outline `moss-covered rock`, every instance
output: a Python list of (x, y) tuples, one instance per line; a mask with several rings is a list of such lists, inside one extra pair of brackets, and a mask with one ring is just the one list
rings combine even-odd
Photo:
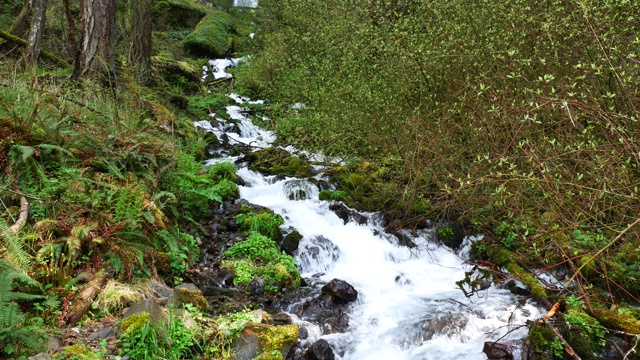
[[(166, 94), (169, 94), (169, 101), (178, 108), (187, 109), (189, 104), (189, 99), (182, 94), (193, 95), (205, 91), (201, 81), (201, 70), (192, 63), (185, 61), (179, 61), (163, 56), (154, 56), (151, 61), (156, 70), (154, 74), (156, 78), (154, 82), (165, 87)], [(183, 98), (177, 100), (172, 97), (182, 96)]]
[(556, 341), (558, 341), (555, 333), (551, 330), (540, 324), (534, 324), (529, 328), (528, 341), (529, 341), (528, 358), (532, 360), (549, 360), (554, 359), (554, 354), (552, 344)]
[(232, 23), (232, 19), (230, 15), (221, 11), (214, 11), (202, 19), (191, 33), (183, 40), (183, 44), (186, 50), (195, 56), (221, 57), (225, 55), (231, 47), (232, 43), (232, 38), (230, 34)]
[(250, 163), (251, 168), (258, 171), (274, 175), (281, 175), (295, 177), (306, 177), (310, 175), (311, 166), (310, 165), (306, 158), (293, 156), (286, 151), (282, 149), (271, 147), (247, 154), (246, 158)]
[(78, 343), (70, 346), (65, 347), (59, 350), (52, 358), (54, 360), (66, 360), (70, 359), (79, 360), (100, 360), (101, 358), (97, 355), (93, 349), (83, 344)]
[(198, 287), (191, 283), (183, 283), (175, 288), (173, 293), (174, 297), (174, 302), (176, 305), (187, 304), (192, 304), (201, 311), (205, 311), (208, 310), (209, 305), (207, 301), (202, 294), (201, 290)]
[(155, 30), (164, 30), (186, 28), (193, 29), (201, 19), (206, 15), (208, 9), (200, 4), (195, 0), (157, 0), (153, 2), (152, 9)]
[(297, 325), (287, 325), (273, 326), (257, 323), (247, 323), (240, 336), (234, 344), (234, 359), (241, 359), (272, 360), (283, 360), (297, 341), (299, 329)]

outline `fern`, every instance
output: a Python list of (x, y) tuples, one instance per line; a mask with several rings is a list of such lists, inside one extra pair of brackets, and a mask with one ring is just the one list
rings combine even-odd
[(24, 271), (8, 261), (0, 260), (0, 354), (4, 353), (8, 355), (11, 355), (23, 349), (30, 350), (38, 350), (42, 348), (47, 335), (42, 328), (42, 319), (27, 319), (26, 315), (22, 313), (16, 301), (29, 301), (43, 299), (44, 296), (13, 291), (18, 283), (28, 286), (40, 288), (40, 284), (27, 275)]
[(19, 237), (9, 230), (9, 227), (3, 219), (0, 219), (0, 248), (4, 248), (8, 259), (10, 259), (23, 269), (29, 270), (31, 266), (31, 257), (25, 249), (25, 245)]

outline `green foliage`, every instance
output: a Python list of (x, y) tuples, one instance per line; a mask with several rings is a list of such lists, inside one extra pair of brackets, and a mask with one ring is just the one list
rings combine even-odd
[(42, 350), (47, 336), (43, 328), (42, 319), (36, 318), (28, 318), (21, 310), (16, 301), (30, 301), (42, 299), (43, 296), (14, 291), (19, 284), (32, 287), (39, 288), (40, 284), (27, 275), (24, 271), (18, 268), (14, 265), (4, 260), (0, 260), (0, 353), (11, 356), (18, 355), (29, 352), (36, 352)]
[(0, 218), (0, 253), (5, 253), (5, 257), (11, 260), (23, 269), (28, 270), (31, 266), (31, 255), (27, 252), (25, 244), (22, 239), (11, 231), (3, 219)]
[(234, 181), (238, 178), (236, 174), (237, 170), (234, 164), (229, 162), (219, 162), (211, 166), (208, 170), (209, 174), (216, 180), (219, 181), (224, 179)]
[(326, 200), (341, 201), (347, 204), (351, 204), (352, 200), (348, 194), (344, 191), (339, 190), (335, 191), (328, 190), (324, 190), (319, 193), (319, 200)]
[(230, 49), (231, 45), (229, 32), (231, 27), (232, 21), (231, 17), (227, 13), (220, 11), (213, 11), (203, 18), (198, 24), (192, 33), (191, 33), (183, 40), (183, 44), (188, 51), (196, 55), (201, 56), (222, 57)]
[(297, 288), (300, 284), (301, 279), (295, 263), (295, 259), (290, 256), (280, 252), (276, 243), (272, 240), (256, 232), (252, 232), (247, 239), (232, 246), (222, 255), (226, 258), (235, 260), (226, 262), (225, 266), (232, 267), (235, 273), (234, 284), (239, 285), (244, 284), (248, 284), (253, 280), (254, 276), (258, 276), (265, 280), (266, 284), (265, 289), (272, 291), (278, 291), (284, 286), (288, 286), (292, 288)]
[(215, 320), (216, 326), (216, 330), (213, 337), (213, 341), (209, 345), (207, 352), (210, 355), (214, 358), (229, 359), (233, 358), (233, 355), (231, 351), (231, 345), (235, 339), (239, 337), (246, 323), (258, 321), (257, 320), (249, 309), (245, 309), (241, 311), (220, 316)]
[(167, 359), (182, 359), (191, 354), (191, 349), (195, 344), (195, 334), (197, 330), (193, 330), (187, 329), (175, 310), (171, 310), (166, 325), (162, 324), (151, 324), (148, 319), (149, 314), (144, 312), (135, 316), (125, 319), (122, 325), (123, 331), (118, 341), (122, 344), (121, 354), (129, 356), (132, 360), (142, 360), (162, 358)]
[(284, 223), (284, 219), (279, 215), (266, 210), (257, 214), (253, 212), (242, 214), (238, 214), (236, 217), (236, 221), (241, 229), (259, 233), (272, 239), (280, 239), (282, 236), (280, 228)]
[(214, 97), (209, 96), (205, 97), (201, 96), (195, 96), (189, 97), (189, 110), (197, 116), (202, 119), (208, 119), (210, 114), (215, 112), (215, 111), (224, 107), (231, 104), (232, 99), (227, 96), (222, 95)]

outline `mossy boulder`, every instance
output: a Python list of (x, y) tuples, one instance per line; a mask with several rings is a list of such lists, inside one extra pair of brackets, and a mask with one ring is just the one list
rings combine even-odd
[(230, 15), (221, 11), (214, 11), (206, 16), (199, 22), (195, 28), (183, 41), (183, 45), (188, 52), (196, 56), (217, 58), (225, 56), (231, 47), (232, 43), (232, 36), (229, 34), (232, 27), (232, 19)]
[[(156, 78), (154, 82), (166, 88), (166, 93), (170, 95), (170, 102), (180, 108), (187, 109), (189, 104), (189, 99), (182, 94), (193, 95), (205, 91), (201, 81), (201, 69), (193, 64), (186, 61), (180, 61), (162, 56), (153, 56), (152, 63), (156, 70), (154, 74)], [(171, 96), (183, 95), (183, 99), (176, 100), (171, 98)], [(180, 94), (172, 95), (179, 92)]]
[(240, 336), (233, 344), (234, 352), (234, 359), (247, 360), (253, 359), (260, 360), (281, 360), (286, 358), (290, 350), (295, 346), (298, 336), (299, 329), (297, 325), (287, 325), (273, 326), (251, 322), (246, 324)]
[(201, 291), (198, 287), (191, 283), (183, 283), (175, 288), (173, 293), (174, 303), (178, 306), (182, 304), (192, 304), (201, 311), (205, 311), (208, 310), (209, 305), (207, 301), (204, 297)]
[(200, 4), (195, 0), (157, 0), (153, 2), (152, 11), (154, 22), (154, 30), (166, 30), (186, 28), (193, 29), (207, 13), (208, 9)]
[(250, 164), (251, 168), (258, 171), (274, 175), (281, 175), (295, 177), (306, 177), (310, 175), (311, 166), (309, 162), (306, 158), (302, 157), (293, 156), (283, 149), (271, 147), (247, 154), (246, 159)]

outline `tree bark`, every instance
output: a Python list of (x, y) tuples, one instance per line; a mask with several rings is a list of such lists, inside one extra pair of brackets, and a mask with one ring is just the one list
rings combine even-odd
[(18, 37), (23, 37), (26, 33), (30, 26), (30, 23), (33, 5), (33, 0), (26, 0), (24, 6), (22, 10), (13, 24), (9, 32), (10, 33)]
[(77, 61), (78, 51), (77, 43), (75, 33), (76, 35), (76, 30), (75, 21), (70, 8), (69, 0), (64, 0), (65, 14), (69, 26), (68, 31), (68, 37), (70, 48), (71, 55), (74, 60), (74, 62)]
[(27, 62), (31, 64), (36, 64), (41, 51), (41, 46), (42, 34), (44, 29), (46, 12), (48, 0), (35, 0), (34, 3), (33, 19), (31, 25), (31, 29), (29, 33), (29, 45), (27, 49)]
[(132, 26), (130, 38), (131, 50), (129, 57), (129, 61), (137, 73), (138, 81), (143, 85), (148, 85), (151, 78), (151, 32), (152, 28), (151, 19), (151, 8), (152, 0), (133, 0), (133, 5)]
[(81, 16), (82, 38), (79, 57), (76, 63), (75, 75), (78, 77), (104, 79), (105, 74), (109, 78), (114, 74), (114, 58), (111, 51), (114, 44), (115, 34), (116, 6), (116, 0), (80, 0), (81, 12)]
[(94, 278), (75, 294), (74, 298), (71, 300), (68, 312), (63, 315), (63, 321), (70, 326), (74, 326), (82, 317), (87, 311), (95, 298), (101, 291), (113, 275), (113, 268), (105, 268), (96, 273)]

